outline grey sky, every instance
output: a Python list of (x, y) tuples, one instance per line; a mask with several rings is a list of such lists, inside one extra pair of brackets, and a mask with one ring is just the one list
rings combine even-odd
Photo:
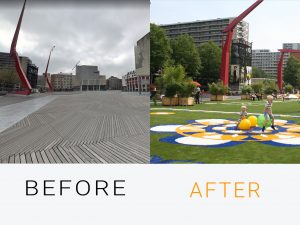
[[(262, 49), (260, 48), (275, 50), (282, 48), (282, 43), (300, 43), (299, 14), (300, 4), (300, 0), (264, 0), (254, 11), (245, 18), (245, 21), (249, 22), (250, 36), (248, 41), (253, 42), (253, 49)], [(151, 0), (151, 22), (159, 24), (164, 24), (190, 21), (211, 19), (229, 17), (236, 17), (248, 7), (256, 1), (254, 0), (187, 0), (183, 1), (177, 0)]]
[[(17, 48), (19, 55), (28, 56), (39, 68), (39, 75), (44, 72), (50, 49), (54, 44), (56, 47), (52, 55), (49, 73), (70, 72), (76, 63), (80, 60), (80, 65), (96, 65), (100, 68), (100, 73), (109, 76), (113, 75), (120, 77), (129, 71), (134, 69), (134, 46), (137, 40), (149, 32), (149, 4), (145, 0), (143, 4), (132, 2), (117, 4), (108, 4), (105, 2), (99, 2), (93, 1), (86, 5), (73, 3), (69, 1), (62, 5), (57, 1), (53, 4), (38, 4), (29, 0), (27, 2)], [(23, 2), (15, 0), (13, 4), (6, 3), (0, 6), (0, 52), (9, 52), (11, 42)]]

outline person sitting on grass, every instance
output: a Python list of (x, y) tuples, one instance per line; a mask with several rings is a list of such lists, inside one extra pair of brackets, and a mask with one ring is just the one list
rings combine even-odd
[(274, 117), (272, 113), (272, 108), (273, 96), (269, 95), (268, 94), (267, 99), (265, 106), (264, 113), (265, 121), (263, 125), (262, 132), (266, 131), (265, 130), (265, 127), (267, 123), (269, 120), (270, 118), (271, 120), (271, 124), (272, 122), (271, 128), (274, 130), (276, 130), (274, 124)]
[(239, 127), (239, 125), (242, 120), (247, 118), (247, 107), (244, 105), (242, 105), (241, 108), (240, 117), (237, 123), (236, 129), (240, 128)]

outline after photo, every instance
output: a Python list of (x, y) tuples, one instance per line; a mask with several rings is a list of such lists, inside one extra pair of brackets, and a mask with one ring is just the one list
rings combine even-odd
[[(164, 1), (152, 0), (151, 5), (151, 26), (150, 30), (151, 54), (151, 114), (151, 163), (196, 163), (200, 164), (247, 163), (300, 163), (300, 32), (294, 28), (298, 26), (296, 17), (300, 2), (294, 1), (247, 0), (243, 1), (188, 1), (188, 3), (179, 1)], [(168, 8), (168, 13), (163, 9)]]

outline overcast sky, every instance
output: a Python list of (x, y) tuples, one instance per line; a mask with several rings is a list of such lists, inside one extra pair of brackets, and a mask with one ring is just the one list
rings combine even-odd
[[(53, 52), (49, 68), (49, 73), (70, 72), (77, 62), (80, 60), (80, 65), (96, 65), (100, 68), (100, 73), (109, 76), (113, 75), (120, 77), (129, 71), (135, 69), (134, 50), (134, 46), (138, 40), (149, 31), (149, 7), (150, 5), (148, 0), (134, 1), (117, 1), (113, 3), (109, 3), (104, 1), (90, 1), (84, 4), (76, 1), (46, 1), (42, 4), (28, 0), (26, 6), (22, 25), (17, 46), (17, 50), (20, 56), (28, 56), (39, 68), (39, 74), (44, 73), (50, 49), (54, 44), (56, 47)], [(14, 1), (0, 2), (0, 52), (9, 52), (12, 39), (21, 10), (23, 2), (23, 0), (16, 0)]]
[[(253, 49), (262, 49), (260, 48), (275, 50), (282, 48), (282, 43), (300, 43), (300, 31), (299, 27), (300, 23), (299, 16), (300, 4), (300, 0), (264, 0), (255, 10), (244, 19), (245, 21), (249, 22), (249, 41), (253, 43)], [(230, 17), (236, 17), (256, 1), (254, 0), (187, 0), (183, 1), (179, 0), (151, 0), (151, 22), (159, 24), (164, 24), (182, 22)]]

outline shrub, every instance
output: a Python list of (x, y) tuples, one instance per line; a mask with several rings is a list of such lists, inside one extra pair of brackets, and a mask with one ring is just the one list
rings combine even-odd
[(286, 93), (292, 93), (293, 89), (294, 89), (292, 85), (288, 84), (286, 85), (285, 85), (284, 89)]
[(252, 89), (250, 85), (247, 85), (243, 87), (241, 91), (243, 95), (246, 95), (251, 93), (252, 91)]
[(179, 93), (180, 97), (185, 97), (183, 98), (190, 97), (195, 89), (196, 85), (192, 83), (187, 81), (185, 82), (183, 82), (180, 86), (180, 88)]
[(220, 82), (214, 83), (214, 82), (208, 85), (209, 86), (209, 90), (210, 94), (215, 95), (224, 95), (228, 93), (229, 92), (229, 88), (228, 87), (223, 85), (223, 82), (219, 81)]
[(263, 89), (263, 84), (259, 83), (255, 84), (252, 84), (251, 86), (252, 90), (256, 93), (262, 93)]
[(172, 98), (180, 91), (181, 87), (178, 83), (170, 83), (166, 85), (165, 92), (165, 96), (169, 98)]

